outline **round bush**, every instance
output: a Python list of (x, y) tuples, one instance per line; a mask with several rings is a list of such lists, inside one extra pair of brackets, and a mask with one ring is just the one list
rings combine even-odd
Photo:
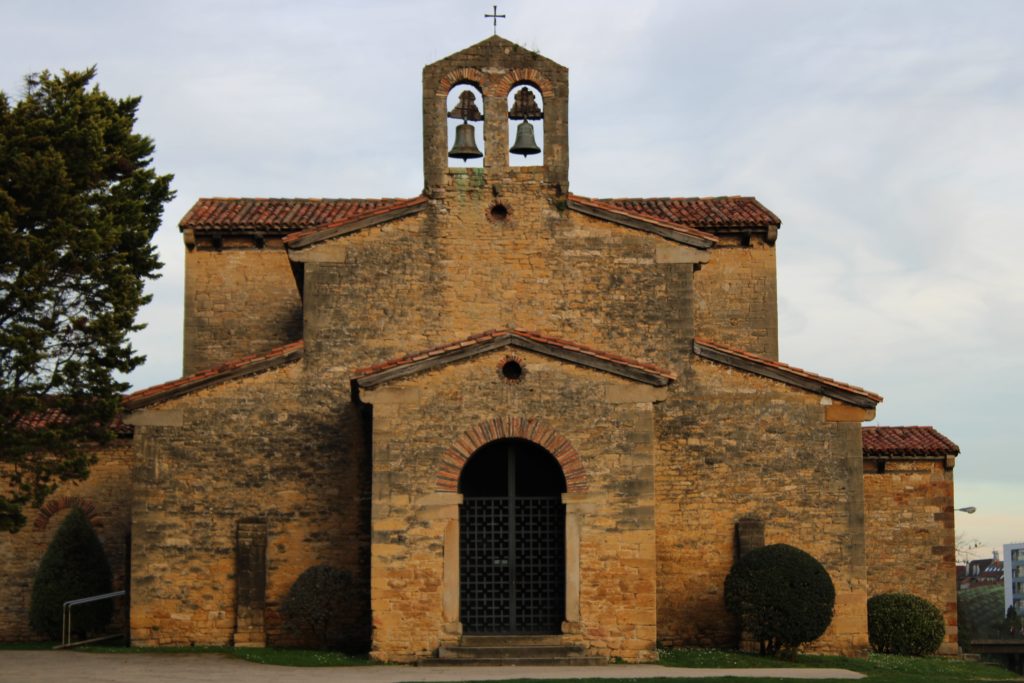
[(901, 655), (920, 656), (935, 653), (945, 636), (944, 620), (940, 610), (923, 598), (908, 593), (887, 593), (870, 598), (867, 603), (870, 646), (877, 652)]
[[(30, 624), (33, 630), (54, 640), (60, 640), (64, 601), (111, 592), (112, 577), (109, 563), (95, 531), (78, 507), (72, 509), (57, 531), (41, 561), (34, 580), (30, 609)], [(112, 601), (106, 600), (72, 608), (72, 626), (76, 636), (102, 631), (111, 620), (113, 609)]]
[(293, 633), (300, 636), (311, 645), (320, 648), (350, 649), (354, 639), (354, 620), (357, 600), (353, 593), (353, 580), (348, 572), (326, 565), (317, 565), (304, 571), (293, 584), (282, 607), (282, 614), (286, 628)]
[(822, 635), (831, 622), (835, 600), (834, 586), (826, 570), (815, 558), (803, 551), (785, 544), (774, 544), (750, 551), (738, 560), (725, 580), (725, 599), (727, 610), (739, 618), (743, 629), (760, 644), (762, 654), (794, 653), (800, 644), (812, 641)]

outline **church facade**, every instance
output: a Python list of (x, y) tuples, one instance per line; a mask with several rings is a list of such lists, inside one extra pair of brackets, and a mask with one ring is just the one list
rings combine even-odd
[[(126, 397), (133, 450), (120, 474), (130, 485), (130, 541), (110, 540), (113, 553), (129, 558), (132, 644), (288, 644), (280, 606), (299, 574), (322, 563), (350, 572), (353, 639), (366, 639), (374, 657), (390, 662), (428, 658), (472, 635), (544, 634), (598, 657), (647, 662), (659, 645), (728, 645), (736, 643), (737, 626), (724, 610), (722, 582), (740, 552), (780, 541), (802, 548), (825, 565), (837, 589), (835, 618), (814, 649), (855, 654), (867, 649), (866, 599), (880, 587), (916, 589), (947, 614), (947, 651), (956, 647), (951, 474), (958, 448), (935, 431), (862, 430), (882, 398), (873, 392), (778, 362), (775, 261), (780, 219), (753, 198), (595, 199), (569, 191), (568, 70), (497, 35), (423, 69), (424, 192), (402, 199), (201, 199), (181, 222), (187, 251), (184, 377)], [(450, 162), (453, 122), (482, 131), (482, 167)], [(508, 152), (518, 121), (537, 124), (539, 164), (515, 166)]]

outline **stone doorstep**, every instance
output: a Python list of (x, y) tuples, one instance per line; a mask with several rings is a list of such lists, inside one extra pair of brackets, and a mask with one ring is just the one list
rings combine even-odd
[(559, 635), (541, 635), (537, 636), (464, 636), (458, 645), (444, 645), (439, 648), (437, 657), (418, 661), (417, 665), (460, 665), (483, 666), (487, 665), (522, 666), (597, 665), (608, 664), (606, 657), (585, 656), (583, 646), (575, 644), (565, 644)]

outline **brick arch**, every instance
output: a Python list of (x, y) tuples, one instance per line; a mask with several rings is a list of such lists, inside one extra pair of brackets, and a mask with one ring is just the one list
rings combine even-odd
[(574, 493), (585, 492), (588, 488), (586, 473), (578, 453), (568, 440), (543, 421), (535, 418), (497, 417), (480, 423), (460, 435), (444, 453), (437, 479), (437, 491), (457, 492), (460, 473), (466, 462), (478, 449), (495, 440), (506, 438), (521, 438), (541, 446), (553, 455), (560, 465), (566, 480), (567, 492)]
[(482, 71), (471, 67), (461, 67), (445, 74), (439, 82), (438, 87), (435, 93), (440, 96), (447, 96), (450, 91), (456, 86), (462, 84), (468, 84), (473, 86), (479, 90), (482, 95), (487, 96), (484, 87), (485, 77)]
[(531, 85), (540, 91), (542, 97), (545, 101), (553, 95), (553, 86), (551, 81), (541, 72), (533, 68), (516, 68), (509, 71), (498, 81), (494, 85), (496, 95), (506, 97), (517, 85)]
[(102, 523), (98, 518), (98, 512), (95, 505), (91, 500), (77, 496), (64, 496), (59, 498), (51, 499), (40, 508), (34, 523), (35, 529), (42, 530), (46, 528), (50, 519), (60, 511), (76, 507), (80, 509), (87, 520), (95, 527), (101, 527)]

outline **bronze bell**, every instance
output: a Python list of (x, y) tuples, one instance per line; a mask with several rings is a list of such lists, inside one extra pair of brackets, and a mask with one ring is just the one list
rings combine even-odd
[(539, 153), (541, 151), (534, 138), (534, 130), (532, 125), (529, 121), (524, 119), (517, 127), (517, 132), (515, 141), (510, 149), (511, 153), (525, 156)]
[(451, 150), (448, 154), (449, 157), (461, 159), (465, 161), (469, 159), (474, 159), (482, 157), (483, 153), (479, 150), (475, 142), (475, 135), (473, 126), (465, 121), (457, 126), (456, 131), (455, 141)]

